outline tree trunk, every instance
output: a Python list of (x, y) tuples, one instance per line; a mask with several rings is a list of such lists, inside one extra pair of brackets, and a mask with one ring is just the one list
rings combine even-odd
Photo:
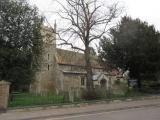
[(93, 81), (92, 77), (93, 73), (92, 75), (92, 69), (90, 55), (90, 51), (89, 47), (86, 47), (85, 52), (85, 58), (86, 64), (87, 78), (87, 89), (88, 91), (92, 91), (93, 89)]

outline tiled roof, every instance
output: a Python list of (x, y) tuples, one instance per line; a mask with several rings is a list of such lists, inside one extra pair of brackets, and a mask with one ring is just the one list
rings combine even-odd
[[(85, 66), (85, 62), (84, 55), (85, 54), (77, 52), (61, 49), (57, 49), (57, 60), (59, 64), (73, 65), (80, 66)], [(91, 60), (92, 66), (93, 67), (101, 68), (103, 67), (99, 64), (98, 60), (98, 57), (96, 56), (92, 56)]]

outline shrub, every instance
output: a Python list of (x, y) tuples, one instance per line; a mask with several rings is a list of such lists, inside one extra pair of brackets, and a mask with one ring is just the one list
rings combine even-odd
[(82, 99), (87, 100), (95, 100), (99, 98), (100, 98), (100, 97), (96, 91), (95, 89), (91, 90), (83, 90), (82, 93)]

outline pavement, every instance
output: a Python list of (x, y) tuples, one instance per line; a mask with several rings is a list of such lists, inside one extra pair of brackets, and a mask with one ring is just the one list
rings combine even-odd
[[(68, 120), (72, 118), (72, 119), (81, 120), (85, 119), (88, 120), (92, 118), (92, 119), (98, 120), (98, 118), (95, 119), (96, 116), (101, 115), (102, 118), (104, 112), (104, 120), (106, 118), (105, 115), (108, 113), (112, 113), (122, 111), (120, 112), (127, 111), (125, 112), (130, 111), (134, 110), (134, 111), (139, 113), (138, 110), (142, 113), (145, 114), (145, 111), (141, 111), (140, 109), (145, 109), (151, 108), (148, 110), (157, 108), (157, 110), (155, 110), (159, 112), (152, 112), (155, 113), (160, 113), (160, 98), (153, 99), (149, 99), (147, 98), (143, 100), (131, 101), (127, 101), (121, 102), (119, 101), (107, 104), (108, 103), (90, 104), (92, 105), (85, 104), (78, 107), (65, 107), (57, 109), (36, 110), (22, 111), (9, 111), (6, 113), (0, 114), (0, 120), (56, 120), (60, 119), (64, 120)], [(120, 119), (108, 119), (111, 120), (122, 120)], [(125, 120), (131, 120), (133, 119), (122, 119)], [(156, 119), (155, 120), (160, 120), (160, 116), (159, 119), (158, 118)], [(89, 118), (84, 118), (87, 116), (89, 116)], [(81, 118), (80, 118), (76, 116), (81, 116)], [(149, 120), (153, 120), (155, 119), (147, 119)], [(133, 112), (129, 112), (128, 114), (131, 113)], [(123, 116), (121, 117), (123, 118)], [(136, 117), (135, 115), (134, 117)], [(103, 118), (101, 119), (103, 120)], [(139, 118), (138, 120), (140, 120)], [(142, 118), (141, 120), (143, 120)], [(90, 116), (91, 115), (93, 116)]]

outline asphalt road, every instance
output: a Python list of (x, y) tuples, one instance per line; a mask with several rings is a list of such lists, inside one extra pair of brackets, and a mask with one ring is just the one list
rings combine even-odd
[(20, 109), (10, 110), (6, 112), (8, 113), (1, 113), (0, 116), (0, 120), (160, 120), (160, 99), (157, 95), (157, 97), (147, 97), (141, 100), (129, 101), (131, 100), (125, 101), (114, 101), (110, 103), (102, 103), (102, 102), (95, 104), (82, 104), (76, 107), (66, 106), (61, 107), (63, 108), (50, 108), (46, 109), (46, 108), (41, 109), (37, 108), (27, 109)]
[(52, 118), (42, 119), (45, 120), (160, 120), (160, 107), (158, 106), (154, 106), (150, 107), (138, 108), (122, 110), (117, 111), (105, 112), (101, 112), (86, 114), (77, 115), (69, 116), (65, 116), (57, 118)]

